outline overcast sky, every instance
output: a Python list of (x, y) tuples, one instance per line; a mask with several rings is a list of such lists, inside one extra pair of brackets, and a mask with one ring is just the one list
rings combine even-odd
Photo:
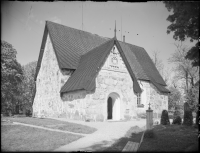
[[(144, 48), (151, 57), (153, 51), (160, 51), (160, 56), (165, 66), (170, 68), (172, 65), (168, 64), (168, 59), (175, 50), (173, 35), (173, 33), (169, 34), (166, 33), (167, 27), (170, 23), (166, 19), (170, 13), (167, 10), (162, 2), (133, 3), (119, 2), (20, 2), (14, 1), (16, 2), (4, 2), (1, 6), (2, 20), (1, 24), (2, 28), (1, 35), (1, 39), (6, 41), (11, 44), (17, 51), (17, 60), (23, 65), (33, 61), (37, 61), (39, 53), (46, 20), (55, 22), (74, 28), (82, 30), (82, 14), (83, 16), (83, 30), (91, 33), (110, 38), (114, 37), (114, 25), (116, 19), (117, 25), (117, 39), (121, 41), (121, 34), (125, 36), (125, 41), (127, 42)], [(188, 47), (194, 45), (187, 40), (185, 43)], [(83, 14), (82, 11), (82, 5), (83, 7)], [(122, 27), (122, 33), (120, 32)]]

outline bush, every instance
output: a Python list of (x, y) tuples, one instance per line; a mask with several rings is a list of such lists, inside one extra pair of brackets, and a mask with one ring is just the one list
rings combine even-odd
[(177, 118), (176, 117), (181, 115), (181, 112), (179, 110), (175, 110), (173, 115), (173, 119)]
[(183, 123), (184, 125), (188, 125), (189, 126), (193, 124), (193, 120), (192, 111), (185, 111), (184, 114), (184, 118)]
[(184, 105), (184, 115), (183, 124), (186, 125), (191, 126), (193, 123), (193, 118), (192, 111), (189, 107), (189, 104), (186, 102)]
[(169, 118), (167, 110), (163, 110), (162, 112), (160, 124), (165, 125), (170, 124)]
[(173, 123), (171, 124), (176, 124), (181, 125), (182, 124), (182, 120), (180, 116), (175, 116), (177, 117), (173, 119)]
[(32, 114), (31, 110), (26, 110), (26, 116), (31, 117), (32, 115)]
[(151, 128), (150, 130), (146, 130), (144, 137), (145, 138), (154, 138), (155, 136), (155, 134), (153, 130)]

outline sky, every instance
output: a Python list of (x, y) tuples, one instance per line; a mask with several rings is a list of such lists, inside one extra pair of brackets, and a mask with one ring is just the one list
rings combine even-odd
[[(159, 51), (159, 57), (166, 68), (170, 68), (174, 66), (168, 62), (168, 60), (176, 49), (174, 44), (173, 33), (167, 34), (167, 27), (171, 24), (166, 19), (170, 13), (162, 2), (143, 2), (139, 3), (121, 2), (80, 2), (76, 1), (66, 2), (30, 2), (11, 1), (7, 2), (3, 2), (1, 6), (1, 39), (13, 45), (13, 46), (17, 51), (17, 59), (20, 64), (24, 65), (30, 62), (38, 60), (46, 20), (51, 21), (77, 29), (83, 30), (91, 33), (110, 38), (114, 37), (114, 26), (116, 20), (117, 34), (117, 39), (121, 40), (121, 36), (125, 35), (125, 41), (131, 44), (142, 47), (146, 50), (150, 57), (152, 57), (154, 51)], [(189, 47), (195, 44), (187, 40), (183, 43)]]

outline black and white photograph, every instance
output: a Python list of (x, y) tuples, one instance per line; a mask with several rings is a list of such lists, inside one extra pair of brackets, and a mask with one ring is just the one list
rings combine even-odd
[(199, 152), (199, 15), (200, 1), (151, 1), (143, 2), (107, 1), (1, 1), (1, 152), (36, 152), (40, 151), (49, 152)]

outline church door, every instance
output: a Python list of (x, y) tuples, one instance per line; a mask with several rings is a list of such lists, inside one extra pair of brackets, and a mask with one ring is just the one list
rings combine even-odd
[(112, 99), (113, 98), (109, 97), (107, 102), (108, 108), (107, 106), (108, 111), (108, 115), (107, 119), (112, 119), (112, 110), (113, 112), (112, 107)]

